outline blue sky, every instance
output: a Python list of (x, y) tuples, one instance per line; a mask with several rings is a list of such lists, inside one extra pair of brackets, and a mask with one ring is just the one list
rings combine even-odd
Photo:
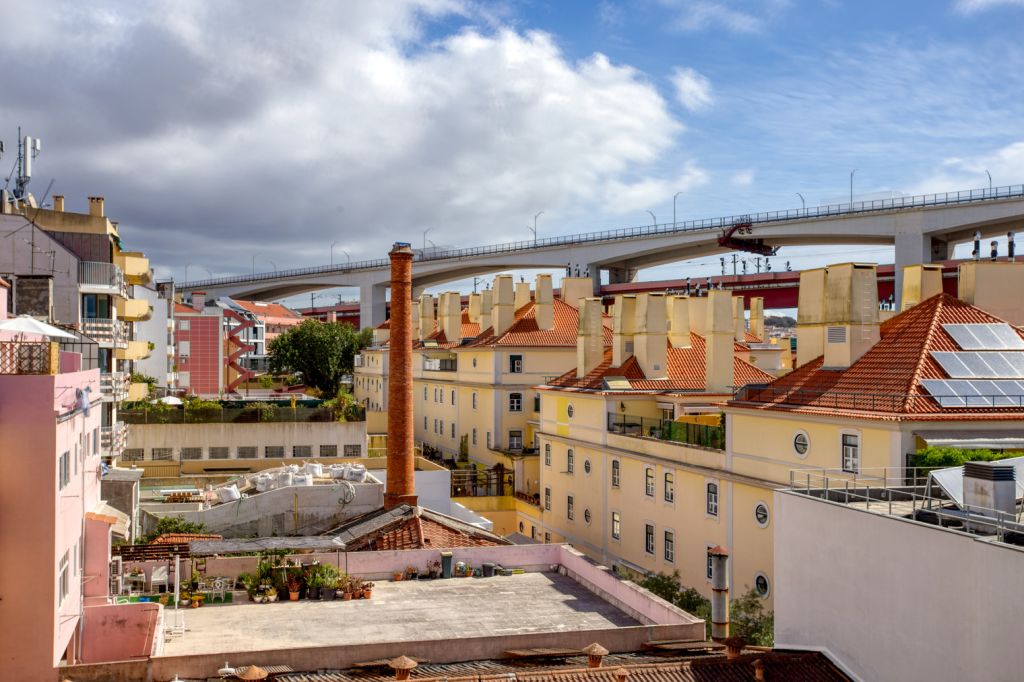
[[(435, 244), (465, 246), (530, 238), (526, 226), (538, 210), (541, 237), (650, 223), (649, 210), (668, 223), (677, 190), (680, 220), (793, 207), (838, 201), (849, 195), (849, 170), (856, 168), (855, 194), (915, 193), (984, 187), (989, 170), (996, 185), (1024, 183), (1024, 48), (1020, 43), (1024, 0), (940, 0), (888, 3), (834, 0), (639, 0), (632, 2), (405, 0), (374, 3), (297, 2), (283, 15), (275, 3), (184, 0), (172, 6), (109, 0), (85, 4), (64, 0), (40, 0), (24, 8), (23, 27), (0, 46), (9, 77), (0, 111), (0, 137), (10, 142), (17, 124), (44, 140), (45, 152), (36, 162), (38, 184), (68, 196), (68, 210), (83, 210), (87, 194), (104, 194), (130, 248), (147, 251), (160, 277), (194, 278), (328, 263), (333, 242), (335, 259), (379, 258), (396, 239), (419, 243), (426, 228)], [(786, 248), (775, 262), (801, 268), (838, 260), (892, 260), (889, 249)], [(718, 272), (718, 258), (641, 272), (648, 279)]]

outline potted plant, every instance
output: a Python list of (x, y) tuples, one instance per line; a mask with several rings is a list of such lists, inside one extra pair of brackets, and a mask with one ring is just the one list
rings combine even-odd
[(351, 579), (346, 573), (342, 573), (338, 581), (338, 590), (340, 590), (342, 598), (345, 602), (352, 599)]
[(321, 592), (321, 598), (325, 600), (334, 600), (336, 597), (336, 589), (340, 574), (339, 568), (329, 564), (321, 564), (320, 567), (322, 583)]
[(293, 572), (289, 572), (286, 582), (290, 601), (298, 601), (300, 591), (302, 587), (302, 580), (300, 574)]
[(278, 593), (277, 589), (273, 585), (266, 590), (265, 597), (266, 603), (271, 603), (277, 601)]
[(200, 574), (197, 570), (193, 569), (191, 576), (190, 584), (193, 591), (197, 590), (199, 586)]
[(245, 590), (250, 601), (255, 601), (254, 597), (259, 586), (259, 578), (255, 574), (247, 573), (242, 573), (238, 575), (237, 581)]
[(375, 584), (371, 582), (364, 582), (362, 585), (362, 595), (364, 599), (370, 599), (372, 595), (372, 590)]
[(179, 596), (179, 605), (185, 607), (190, 606), (191, 602), (191, 596), (190, 592), (186, 591), (182, 591)]
[(309, 568), (306, 578), (307, 586), (307, 598), (310, 600), (319, 600), (321, 595), (321, 589), (324, 585), (324, 575), (320, 569), (320, 565), (315, 565)]
[(397, 582), (402, 580), (404, 575), (402, 571), (394, 571), (393, 574), (393, 581)]
[(426, 572), (430, 579), (436, 579), (441, 577), (442, 571), (441, 563), (435, 560), (434, 562), (428, 564)]
[(414, 580), (418, 579), (419, 571), (415, 566), (410, 565), (406, 567), (405, 574), (405, 579), (410, 580)]

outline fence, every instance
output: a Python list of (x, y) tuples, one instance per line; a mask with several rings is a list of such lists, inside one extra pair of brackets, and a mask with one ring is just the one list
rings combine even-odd
[(451, 470), (451, 497), (476, 496), (495, 496), (512, 495), (515, 491), (515, 476), (513, 471), (505, 470)]
[(628, 436), (661, 440), (720, 450), (725, 450), (725, 427), (685, 423), (648, 417), (620, 414), (607, 414), (607, 430), (612, 433)]
[(130, 410), (119, 411), (119, 419), (128, 424), (174, 424), (308, 422), (365, 421), (365, 410), (359, 406), (345, 410), (327, 408), (291, 407), (280, 407), (264, 404), (257, 407), (235, 408), (221, 408)]
[(59, 366), (59, 348), (57, 344), (48, 342), (34, 342), (4, 341), (0, 344), (0, 374), (27, 374), (42, 375), (57, 374)]
[(116, 289), (123, 297), (127, 297), (127, 288), (122, 269), (114, 263), (81, 261), (79, 265), (79, 283), (83, 285), (108, 287)]

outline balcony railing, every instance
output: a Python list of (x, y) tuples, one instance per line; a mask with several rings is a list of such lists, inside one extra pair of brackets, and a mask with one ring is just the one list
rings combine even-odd
[(515, 476), (513, 471), (507, 470), (451, 470), (451, 497), (484, 496), (502, 496), (515, 494)]
[(457, 371), (457, 361), (454, 357), (450, 359), (446, 358), (423, 358), (423, 369), (426, 371), (434, 371), (453, 372)]
[(123, 348), (127, 347), (129, 336), (128, 324), (120, 320), (105, 318), (90, 318), (82, 320), (80, 326), (82, 334), (101, 344), (107, 344), (117, 347)]
[[(218, 423), (260, 423), (283, 422), (332, 422), (341, 421), (342, 411), (328, 408), (294, 407), (278, 407), (267, 403), (258, 406), (239, 408), (162, 409), (122, 410), (118, 412), (119, 419), (128, 424), (177, 424)], [(365, 421), (365, 410), (357, 406), (345, 413), (346, 421)]]
[(127, 396), (129, 383), (129, 374), (125, 372), (114, 372), (112, 373), (101, 373), (100, 378), (100, 388), (103, 397), (118, 401), (124, 400)]
[(15, 374), (51, 375), (59, 373), (59, 347), (56, 343), (40, 342), (2, 341), (0, 345), (0, 374), (10, 375)]
[(127, 441), (127, 426), (120, 422), (112, 426), (101, 427), (100, 442), (103, 456), (108, 457), (115, 458), (119, 457), (126, 447)]
[(127, 299), (127, 284), (122, 269), (113, 263), (84, 261), (79, 263), (79, 284), (91, 288), (100, 287), (106, 289), (112, 289), (115, 294)]
[(607, 428), (608, 432), (627, 436), (660, 440), (720, 450), (725, 450), (725, 426), (710, 426), (622, 414), (607, 414)]

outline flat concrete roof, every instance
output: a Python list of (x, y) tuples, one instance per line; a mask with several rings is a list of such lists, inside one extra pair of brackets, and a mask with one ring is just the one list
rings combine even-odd
[(376, 582), (372, 598), (368, 600), (215, 605), (185, 610), (186, 635), (166, 642), (163, 656), (175, 656), (389, 642), (433, 640), (616, 628), (641, 625), (636, 620), (570, 578), (547, 572), (485, 578), (462, 578), (426, 581)]

